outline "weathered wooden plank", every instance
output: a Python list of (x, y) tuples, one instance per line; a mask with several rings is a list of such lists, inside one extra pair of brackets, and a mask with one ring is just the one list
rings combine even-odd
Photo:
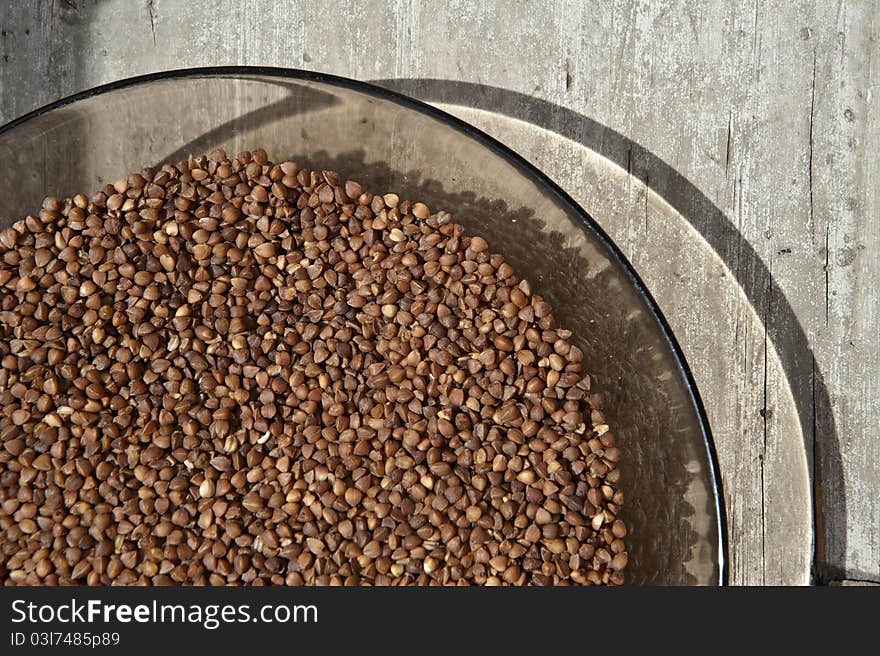
[[(820, 478), (819, 497), (826, 511), (821, 529), (832, 538), (823, 559), (825, 576), (880, 581), (880, 443), (875, 436), (880, 422), (880, 408), (875, 397), (880, 385), (880, 199), (880, 160), (876, 157), (880, 139), (880, 4), (867, 2), (838, 2), (828, 7), (811, 35), (817, 46), (814, 107), (812, 114), (812, 204), (815, 229), (814, 251), (820, 254), (811, 271), (820, 291), (815, 334), (816, 359), (823, 370), (830, 393), (830, 407), (817, 407), (817, 455), (820, 473), (842, 472), (839, 483), (824, 475)], [(836, 444), (824, 439), (836, 425)]]
[(88, 31), (88, 17), (75, 12), (56, 2), (26, 2), (22, 3), (5, 3), (0, 11), (0, 100), (0, 121), (5, 122), (65, 95), (85, 84), (75, 53), (80, 52)]

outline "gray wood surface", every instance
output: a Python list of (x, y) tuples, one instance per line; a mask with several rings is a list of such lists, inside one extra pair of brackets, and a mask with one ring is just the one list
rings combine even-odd
[(706, 2), (621, 0), (617, 2), (318, 2), (202, 2), (87, 0), (40, 2), (4, 3), (0, 13), (0, 121), (9, 120), (47, 102), (103, 82), (164, 69), (223, 64), (271, 65), (318, 70), (382, 83), (443, 106), (496, 135), (539, 166), (593, 213), (638, 269), (672, 325), (694, 371), (713, 426), (723, 476), (731, 542), (731, 581), (742, 584), (806, 583), (813, 554), (809, 517), (815, 491), (817, 578), (880, 581), (880, 406), (873, 400), (880, 383), (880, 305), (876, 285), (880, 271), (880, 164), (875, 154), (880, 143), (880, 5), (876, 2)]

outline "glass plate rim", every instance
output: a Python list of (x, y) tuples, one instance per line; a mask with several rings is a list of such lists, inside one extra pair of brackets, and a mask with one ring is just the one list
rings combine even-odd
[(0, 126), (0, 136), (35, 118), (79, 101), (114, 91), (162, 80), (198, 77), (249, 76), (274, 77), (320, 83), (343, 88), (392, 102), (428, 116), (476, 141), (507, 161), (523, 174), (548, 191), (564, 208), (577, 217), (605, 248), (610, 258), (620, 267), (648, 308), (651, 315), (658, 324), (683, 379), (698, 420), (708, 461), (718, 537), (717, 551), (719, 572), (718, 585), (728, 585), (728, 539), (726, 511), (717, 455), (706, 411), (691, 371), (681, 348), (659, 306), (628, 259), (586, 210), (548, 176), (511, 148), (481, 130), (458, 118), (429, 104), (392, 90), (366, 82), (322, 72), (291, 68), (262, 66), (216, 66), (174, 69), (125, 78), (83, 90), (37, 108)]

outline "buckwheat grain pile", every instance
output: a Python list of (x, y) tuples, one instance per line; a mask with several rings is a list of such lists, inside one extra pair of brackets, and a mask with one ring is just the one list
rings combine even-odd
[(294, 162), (271, 163), (262, 149), (230, 157), (221, 151), (128, 176), (90, 197), (46, 198), (40, 211), (0, 233), (0, 577), (5, 584), (405, 584), (620, 584), (627, 561), (617, 467), (620, 454), (569, 331), (557, 326), (550, 306), (479, 236), (468, 236), (449, 214), (387, 194), (375, 195), (331, 172), (303, 171)]

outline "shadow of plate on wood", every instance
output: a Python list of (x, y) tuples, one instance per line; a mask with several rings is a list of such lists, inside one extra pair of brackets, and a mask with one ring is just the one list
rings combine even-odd
[[(653, 153), (619, 133), (572, 110), (519, 93), (485, 85), (434, 79), (383, 79), (375, 83), (429, 102), (471, 123), (513, 148), (555, 179), (593, 217), (627, 255), (663, 310), (682, 346), (704, 400), (713, 431), (725, 492), (729, 527), (732, 582), (798, 584), (829, 581), (838, 574), (832, 566), (845, 554), (845, 508), (839, 445), (827, 391), (806, 336), (788, 302), (758, 254), (721, 210), (687, 179)], [(753, 398), (743, 400), (738, 392), (744, 388), (753, 390)]]

